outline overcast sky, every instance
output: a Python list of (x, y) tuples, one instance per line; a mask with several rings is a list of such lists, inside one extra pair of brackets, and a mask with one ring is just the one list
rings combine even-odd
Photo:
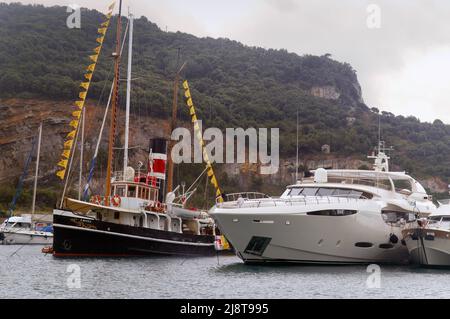
[[(187, 32), (198, 36), (225, 37), (251, 45), (269, 48), (283, 48), (299, 54), (321, 54), (330, 53), (334, 59), (350, 63), (357, 71), (365, 102), (371, 107), (376, 107), (396, 114), (413, 115), (424, 121), (432, 121), (438, 117), (450, 125), (450, 113), (447, 109), (450, 105), (450, 0), (229, 0), (225, 1), (213, 0), (123, 0), (125, 8), (129, 6), (137, 17), (143, 15), (160, 26), (162, 30)], [(104, 12), (111, 0), (23, 0), (22, 3), (38, 3), (48, 5), (66, 5), (74, 3), (84, 7), (94, 8)], [(370, 4), (376, 4), (380, 10), (380, 28), (368, 28), (377, 24), (377, 13)]]

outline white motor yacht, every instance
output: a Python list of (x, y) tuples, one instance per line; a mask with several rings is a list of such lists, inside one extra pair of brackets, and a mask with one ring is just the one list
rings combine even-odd
[(450, 201), (440, 202), (440, 205), (437, 210), (428, 217), (428, 219), (418, 219), (416, 223), (410, 225), (407, 229), (403, 230), (403, 235), (409, 251), (413, 263), (425, 266), (450, 266)]
[(409, 223), (413, 222), (417, 214), (427, 215), (433, 212), (436, 208), (420, 183), (404, 172), (389, 172), (386, 153), (381, 152), (375, 157), (375, 170), (333, 170), (317, 169), (314, 173), (314, 177), (289, 186), (278, 199), (255, 193), (229, 194), (223, 203), (217, 203), (210, 211), (210, 215), (214, 218), (222, 232), (234, 247), (238, 256), (246, 263), (265, 262), (336, 263), (408, 263), (409, 255), (401, 231)]

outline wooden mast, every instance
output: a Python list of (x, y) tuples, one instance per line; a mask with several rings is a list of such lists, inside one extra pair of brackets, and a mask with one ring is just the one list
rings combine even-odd
[[(177, 72), (175, 78), (173, 85), (173, 100), (172, 117), (171, 121), (170, 134), (172, 134), (172, 131), (175, 129), (177, 120), (177, 113), (178, 93), (178, 89), (180, 73), (185, 68), (186, 63), (185, 61)], [(174, 144), (174, 142), (170, 137), (168, 146), (167, 157), (168, 170), (167, 179), (167, 193), (172, 192), (173, 188), (173, 176), (174, 166), (171, 154)]]
[(111, 115), (111, 122), (109, 134), (108, 157), (105, 187), (105, 205), (109, 206), (110, 202), (111, 188), (111, 180), (113, 157), (113, 148), (115, 140), (115, 133), (117, 121), (117, 110), (119, 94), (120, 74), (120, 61), (121, 25), (121, 14), (122, 0), (120, 0), (119, 5), (119, 12), (117, 20), (116, 41), (116, 48), (113, 54), (115, 61), (115, 69), (114, 86), (112, 98)]

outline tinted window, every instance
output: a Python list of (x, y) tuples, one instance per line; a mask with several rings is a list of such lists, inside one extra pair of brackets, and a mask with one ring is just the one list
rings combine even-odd
[(307, 215), (320, 216), (346, 216), (355, 214), (358, 212), (355, 210), (345, 210), (339, 209), (337, 210), (325, 210), (310, 212), (307, 213)]
[(292, 188), (289, 194), (291, 196), (296, 196), (300, 194), (301, 192), (302, 194), (303, 188), (294, 187), (296, 188)]
[(304, 188), (302, 193), (301, 194), (305, 196), (315, 196), (318, 189), (319, 188)]
[(317, 196), (329, 196), (333, 195), (333, 194), (335, 190), (330, 188), (320, 188), (317, 193)]
[(333, 195), (338, 196), (349, 196), (351, 194), (351, 190), (347, 189), (335, 189), (334, 193), (333, 194)]
[(360, 198), (363, 193), (362, 191), (352, 190), (351, 189), (350, 195), (351, 197), (356, 198)]

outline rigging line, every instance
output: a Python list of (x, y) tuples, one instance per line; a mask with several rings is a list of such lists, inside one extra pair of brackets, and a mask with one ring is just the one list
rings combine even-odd
[(205, 168), (202, 172), (186, 191), (187, 192), (189, 192), (193, 187), (200, 179), (206, 171), (207, 171), (208, 167), (205, 167)]
[(34, 152), (36, 145), (36, 135), (32, 142), (32, 146), (30, 152), (28, 156), (25, 164), (24, 169), (20, 177), (17, 185), (15, 194), (10, 204), (8, 209), (9, 211), (9, 217), (11, 217), (12, 216), (15, 209), (16, 203), (20, 196), (21, 196), (23, 188), (23, 183), (26, 176), (28, 172), (29, 166), (31, 162), (32, 156)]
[[(63, 192), (61, 197), (60, 208), (62, 208), (64, 200), (64, 199), (71, 176), (71, 169), (73, 161), (76, 151), (76, 147), (75, 147), (72, 152), (70, 157), (68, 170), (67, 173), (67, 177), (64, 186)], [(75, 146), (77, 144), (79, 133), (80, 135), (80, 131), (78, 128), (77, 131), (75, 138), (74, 143)]]
[[(86, 201), (87, 199), (90, 183), (93, 177), (97, 159), (99, 149), (103, 133), (104, 127), (106, 122), (107, 116), (111, 101), (114, 87), (114, 78), (112, 83), (107, 103), (104, 114), (102, 123), (99, 134), (93, 158), (92, 159), (90, 165), (88, 178), (84, 188), (83, 195), (83, 200)], [(122, 53), (125, 43), (126, 37), (126, 33), (128, 29), (128, 22), (125, 29), (125, 35), (121, 45), (120, 55), (122, 55)]]
[[(114, 67), (110, 67), (108, 72), (107, 79), (104, 84), (101, 92), (100, 97), (97, 103), (97, 106), (99, 106), (105, 90), (107, 85), (107, 83), (110, 78), (112, 71), (113, 73)], [(129, 25), (129, 21), (128, 21), (125, 28), (124, 34), (125, 34), (122, 44), (121, 50), (121, 54), (122, 54), (123, 48), (125, 41)]]

